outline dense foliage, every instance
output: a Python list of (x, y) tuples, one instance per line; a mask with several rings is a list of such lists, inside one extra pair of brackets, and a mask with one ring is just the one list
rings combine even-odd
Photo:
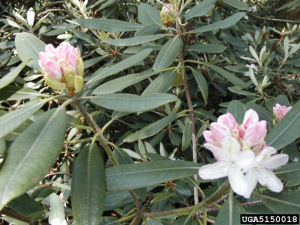
[[(240, 214), (251, 213), (267, 214), (280, 213), (300, 213), (300, 155), (299, 148), (300, 126), (300, 33), (299, 2), (294, 0), (286, 4), (279, 1), (203, 0), (172, 0), (168, 1), (150, 0), (29, 1), (5, 1), (1, 3), (0, 58), (0, 206), (1, 220), (11, 224), (75, 224), (79, 225), (132, 224), (163, 225), (201, 224), (240, 225)], [(249, 171), (256, 173), (254, 186), (243, 189), (241, 179), (248, 179)], [(226, 167), (215, 167), (217, 161)], [(291, 14), (283, 19), (283, 12)]]

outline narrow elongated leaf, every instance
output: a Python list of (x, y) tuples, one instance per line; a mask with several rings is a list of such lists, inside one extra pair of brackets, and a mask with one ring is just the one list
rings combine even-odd
[(198, 17), (206, 15), (210, 10), (214, 7), (216, 0), (205, 0), (198, 4), (197, 4), (192, 8), (186, 12), (184, 16), (186, 20), (188, 20), (195, 17)]
[(237, 77), (233, 74), (219, 67), (212, 64), (203, 62), (199, 62), (199, 63), (204, 65), (210, 68), (215, 71), (226, 79), (233, 84), (239, 87), (244, 88), (248, 87), (248, 85), (241, 79)]
[(71, 188), (72, 208), (73, 215), (77, 225), (98, 225), (100, 222), (104, 208), (105, 197), (106, 183), (104, 169), (104, 163), (100, 152), (96, 145), (91, 146), (86, 148), (81, 151), (75, 163), (73, 172)]
[(246, 112), (246, 108), (244, 104), (240, 101), (238, 100), (234, 100), (230, 102), (227, 108), (227, 112), (231, 113), (235, 118), (238, 123), (241, 124), (242, 124), (245, 112)]
[(163, 34), (158, 34), (156, 35), (147, 35), (134, 37), (130, 38), (122, 39), (110, 39), (103, 42), (105, 42), (111, 45), (120, 46), (133, 46), (138, 45), (160, 39), (161, 38), (167, 36)]
[(221, 53), (225, 51), (226, 50), (226, 46), (218, 44), (197, 44), (190, 46), (189, 51), (193, 51), (203, 53)]
[(142, 129), (131, 134), (124, 139), (124, 142), (133, 142), (139, 140), (137, 139), (141, 139), (141, 140), (152, 136), (156, 134), (166, 127), (166, 126), (174, 120), (176, 119), (177, 115), (178, 114), (174, 114), (163, 118), (149, 125), (148, 125)]
[(136, 64), (142, 61), (147, 57), (149, 56), (152, 50), (153, 49), (145, 49), (138, 53), (125, 59), (120, 62), (108, 67), (104, 69), (99, 72), (96, 71), (95, 74), (94, 73), (92, 77), (86, 84), (86, 85), (95, 86), (97, 85), (97, 81), (98, 81), (105, 78), (109, 76), (117, 73), (131, 67)]
[(170, 94), (162, 93), (153, 94), (145, 96), (140, 96), (132, 94), (122, 94), (114, 93), (116, 94), (111, 94), (96, 96), (90, 98), (90, 101), (102, 107), (112, 110), (123, 112), (141, 112), (153, 109), (170, 102), (178, 100), (176, 96)]
[(200, 33), (217, 30), (220, 29), (225, 29), (230, 27), (237, 23), (245, 14), (244, 12), (238, 12), (229, 17), (225, 19), (212, 24), (206, 25), (191, 31), (189, 32), (192, 33)]
[(56, 193), (52, 193), (49, 197), (50, 207), (50, 211), (48, 221), (49, 219), (49, 224), (64, 224), (66, 223), (65, 218), (64, 206), (62, 201)]
[(202, 74), (199, 70), (194, 70), (193, 68), (192, 72), (195, 79), (202, 94), (205, 104), (205, 105), (207, 104), (208, 96), (208, 86), (206, 80)]
[(291, 105), (288, 99), (285, 95), (280, 95), (276, 97), (275, 103), (277, 103), (283, 106), (287, 106), (287, 107)]
[(31, 197), (27, 194), (24, 194), (13, 200), (9, 202), (8, 207), (12, 209), (18, 213), (19, 214), (23, 216), (38, 220), (40, 220), (44, 218), (44, 209), (40, 203), (36, 201)]
[(169, 66), (173, 63), (176, 57), (181, 49), (182, 45), (182, 41), (180, 37), (178, 36), (177, 36), (174, 38), (169, 40), (162, 48), (156, 58), (153, 66), (153, 70), (156, 72), (157, 72), (168, 67)]
[(139, 22), (144, 23), (142, 24), (148, 25), (160, 27), (162, 26), (160, 15), (159, 11), (155, 8), (150, 6), (150, 5), (143, 3), (142, 3), (138, 5), (138, 18)]
[(24, 122), (33, 114), (39, 110), (45, 103), (45, 101), (41, 102), (33, 101), (27, 104), (23, 107), (13, 111), (11, 111), (7, 113), (0, 117), (0, 137), (2, 137), (9, 133), (19, 126)]
[(108, 191), (118, 191), (134, 189), (154, 185), (171, 180), (179, 179), (192, 176), (198, 172), (199, 168), (199, 164), (194, 163), (185, 161), (180, 161), (160, 160), (158, 161), (146, 162), (135, 164), (127, 164), (113, 167), (106, 169), (106, 173), (107, 187)]
[(118, 20), (114, 19), (95, 18), (93, 19), (74, 19), (74, 21), (78, 23), (82, 26), (87, 28), (92, 29), (100, 30), (110, 32), (118, 32), (131, 31), (135, 31), (143, 27), (143, 25), (136, 23), (132, 23)]
[(63, 143), (66, 126), (66, 115), (64, 107), (60, 107), (55, 111), (49, 111), (42, 116), (22, 133), (13, 143), (8, 150), (8, 154), (0, 173), (0, 210), (11, 200), (23, 194), (38, 183), (49, 170), (54, 163), (58, 154), (61, 150)]
[(141, 73), (136, 73), (124, 76), (107, 82), (97, 87), (92, 93), (93, 94), (97, 95), (114, 93), (120, 91), (121, 91), (126, 88), (147, 78), (155, 74), (153, 71), (149, 70), (148, 70)]
[(239, 201), (233, 198), (232, 200), (228, 199), (223, 205), (218, 213), (216, 220), (216, 225), (236, 225), (240, 224), (240, 215), (244, 213), (245, 213), (245, 211)]
[(286, 181), (299, 181), (300, 179), (300, 162), (296, 162), (294, 163), (290, 163), (280, 168), (276, 171), (276, 175), (277, 175), (282, 179)]
[(0, 80), (0, 89), (6, 86), (12, 82), (19, 74), (27, 64), (29, 60), (26, 61), (22, 63), (17, 67), (15, 68), (7, 74), (2, 78)]
[(16, 49), (18, 53), (19, 58), (24, 62), (31, 58), (32, 60), (28, 62), (28, 64), (27, 65), (36, 69), (39, 69), (39, 63), (38, 65), (39, 56), (39, 52), (44, 51), (45, 47), (46, 44), (42, 41), (33, 35), (28, 33), (18, 33), (16, 36), (15, 41)]
[(183, 132), (182, 141), (182, 151), (186, 150), (186, 148), (190, 146), (192, 137), (192, 122), (188, 120), (185, 124)]
[(287, 191), (279, 194), (274, 193), (266, 195), (256, 194), (259, 198), (263, 200), (264, 205), (275, 213), (279, 212), (285, 214), (283, 213), (290, 214), (298, 214), (300, 210), (300, 191)]
[(156, 93), (164, 93), (168, 91), (172, 86), (172, 83), (176, 75), (177, 71), (175, 70), (170, 70), (172, 71), (167, 71), (162, 73), (153, 80), (142, 93), (143, 97), (145, 95)]
[(233, 7), (239, 10), (245, 10), (249, 11), (249, 7), (248, 4), (242, 1), (238, 0), (223, 0), (224, 3)]
[(293, 109), (281, 119), (275, 127), (271, 130), (270, 131), (266, 138), (266, 141), (268, 145), (273, 147), (277, 149), (280, 149), (286, 146), (291, 143), (295, 140), (300, 137), (300, 131), (299, 127), (300, 121), (300, 101), (298, 101), (293, 107)]

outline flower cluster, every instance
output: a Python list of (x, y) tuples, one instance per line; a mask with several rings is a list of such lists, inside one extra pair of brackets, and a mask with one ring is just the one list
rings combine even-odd
[(46, 45), (45, 52), (39, 52), (39, 64), (42, 70), (42, 73), (47, 84), (49, 86), (54, 89), (58, 90), (62, 90), (67, 89), (70, 96), (81, 91), (83, 85), (83, 81), (84, 65), (80, 53), (79, 49), (72, 46), (67, 42), (63, 42), (56, 48), (51, 44)]
[(273, 114), (275, 118), (276, 121), (278, 121), (282, 119), (292, 108), (292, 106), (287, 107), (285, 106), (281, 106), (280, 104), (276, 104), (274, 108), (273, 106)]
[(176, 16), (176, 12), (175, 7), (171, 4), (166, 4), (168, 5), (164, 5), (161, 10), (160, 14), (162, 23), (163, 24), (167, 26), (172, 26), (174, 23)]
[(210, 124), (210, 130), (204, 131), (203, 135), (206, 141), (204, 147), (210, 150), (217, 162), (203, 166), (199, 170), (199, 176), (203, 179), (209, 180), (224, 177), (228, 177), (229, 181), (234, 192), (248, 199), (258, 183), (269, 188), (271, 191), (278, 192), (282, 191), (283, 187), (282, 183), (274, 174), (272, 170), (280, 167), (288, 162), (288, 155), (284, 154), (274, 154), (278, 151), (273, 147), (267, 146), (264, 139), (267, 133), (267, 125), (266, 121), (259, 121), (259, 116), (254, 110), (250, 109), (245, 114), (243, 122), (240, 126), (231, 113), (227, 113), (219, 117), (217, 121)]

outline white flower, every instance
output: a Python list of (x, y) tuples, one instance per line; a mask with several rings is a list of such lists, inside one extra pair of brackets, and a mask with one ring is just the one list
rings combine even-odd
[(252, 192), (256, 186), (257, 182), (274, 192), (281, 192), (283, 188), (283, 184), (275, 175), (271, 170), (276, 169), (286, 164), (289, 158), (287, 154), (279, 154), (273, 155), (278, 151), (274, 148), (268, 146), (261, 151), (255, 158), (250, 168), (246, 173), (246, 178), (248, 185), (248, 192), (244, 194), (246, 198), (249, 198)]
[(52, 219), (50, 222), (51, 225), (67, 225), (67, 224), (66, 220), (62, 220), (56, 217), (57, 218)]
[(205, 147), (211, 151), (216, 159), (218, 159), (218, 162), (210, 164), (203, 166), (199, 169), (199, 176), (203, 179), (215, 179), (224, 177), (228, 177), (230, 184), (234, 192), (245, 197), (249, 192), (249, 186), (245, 176), (244, 171), (248, 169), (251, 164), (252, 166), (255, 155), (253, 151), (249, 150), (242, 150), (240, 144), (235, 138), (227, 136), (221, 143), (221, 147), (218, 147), (212, 144), (208, 143), (204, 144)]

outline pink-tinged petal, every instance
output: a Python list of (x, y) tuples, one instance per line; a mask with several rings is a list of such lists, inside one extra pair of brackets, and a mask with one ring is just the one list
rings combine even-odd
[(253, 123), (247, 127), (249, 128), (245, 130), (244, 141), (248, 146), (254, 146), (261, 143), (264, 139), (267, 133), (267, 122), (263, 120), (259, 122)]
[(208, 180), (216, 179), (224, 177), (226, 177), (228, 174), (229, 163), (227, 162), (216, 162), (216, 163), (205, 165), (199, 168), (199, 176), (201, 179)]
[(280, 121), (292, 108), (292, 106), (287, 107), (285, 106), (281, 106), (280, 104), (276, 104), (275, 108), (274, 106), (273, 108), (273, 112), (274, 116), (278, 118)]
[(227, 113), (218, 117), (217, 123), (219, 124), (222, 124), (226, 126), (231, 130), (235, 129), (237, 126), (238, 125), (234, 117), (231, 113)]
[(289, 158), (290, 157), (286, 154), (276, 154), (266, 159), (261, 161), (261, 163), (259, 164), (268, 169), (276, 169), (284, 165), (288, 162)]
[(222, 148), (221, 148), (209, 143), (205, 143), (204, 146), (206, 148), (211, 151), (213, 155), (217, 162), (218, 161), (226, 161), (231, 159), (231, 157), (228, 153), (227, 151)]
[(243, 168), (243, 170), (247, 170), (254, 162), (255, 164), (254, 158), (255, 160), (255, 155), (253, 151), (251, 150), (245, 150), (238, 152), (235, 156), (234, 154), (234, 158), (233, 158), (237, 165), (241, 168)]
[(245, 178), (248, 185), (248, 189), (246, 193), (244, 195), (245, 198), (249, 198), (251, 195), (251, 194), (256, 186), (257, 184), (257, 180), (255, 172), (255, 170), (250, 170), (246, 173)]
[(256, 176), (259, 183), (264, 186), (268, 187), (271, 191), (276, 192), (281, 192), (283, 188), (283, 185), (279, 178), (275, 176), (273, 172), (270, 170), (262, 168), (255, 168), (257, 176)]
[(221, 143), (221, 147), (227, 154), (232, 156), (233, 158), (234, 156), (234, 155), (241, 151), (241, 146), (239, 142), (234, 138), (232, 137), (227, 137), (229, 136), (225, 137), (223, 141)]
[(206, 142), (209, 143), (213, 144), (217, 141), (216, 140), (213, 135), (211, 131), (206, 130), (206, 131), (203, 132), (203, 136), (204, 136)]
[(243, 126), (246, 130), (248, 127), (248, 126), (259, 121), (259, 117), (257, 113), (257, 112), (252, 109), (248, 109), (250, 110), (247, 110), (244, 116), (243, 122)]
[(227, 127), (223, 125), (218, 124), (215, 122), (214, 122), (210, 124), (210, 130), (212, 133), (214, 137), (217, 142), (221, 142), (224, 138), (224, 137), (232, 135), (231, 134), (231, 133), (228, 127)]
[(57, 79), (61, 79), (62, 73), (61, 69), (60, 68), (60, 67), (57, 62), (53, 61), (48, 61), (45, 65), (44, 67), (48, 75), (52, 76), (52, 77)]
[(45, 48), (45, 53), (48, 54), (55, 55), (55, 47), (51, 44), (47, 44)]
[(246, 198), (248, 195), (248, 185), (245, 177), (240, 168), (236, 166), (231, 166), (229, 169), (228, 174), (229, 182), (234, 192), (238, 194), (239, 195), (243, 196)]

